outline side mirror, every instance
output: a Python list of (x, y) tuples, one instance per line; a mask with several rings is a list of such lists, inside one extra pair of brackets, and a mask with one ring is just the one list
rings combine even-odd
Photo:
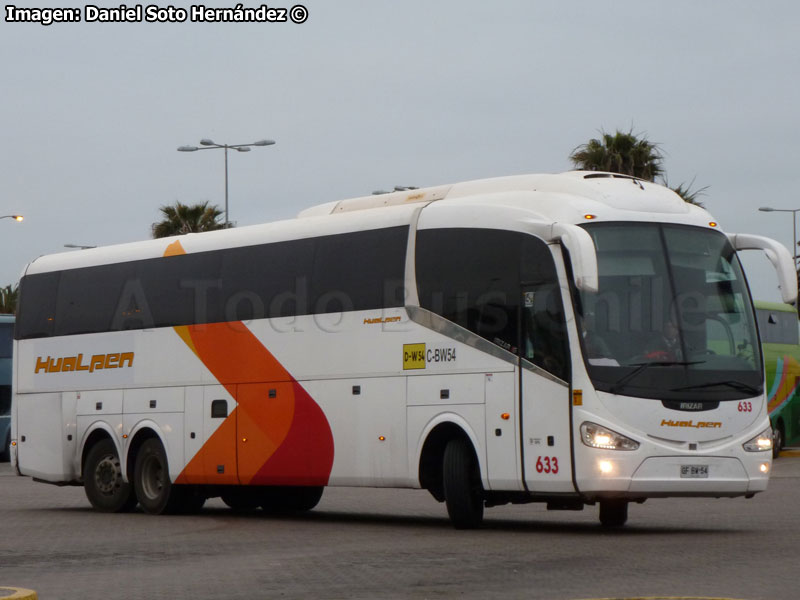
[(797, 300), (798, 290), (797, 272), (795, 270), (794, 261), (786, 247), (776, 241), (766, 237), (749, 234), (727, 234), (728, 239), (736, 251), (753, 249), (763, 251), (772, 264), (777, 273), (783, 302), (790, 304), (795, 304)]
[(594, 243), (589, 233), (584, 229), (576, 225), (563, 223), (529, 222), (528, 229), (531, 233), (544, 240), (551, 243), (561, 243), (569, 252), (575, 285), (581, 291), (597, 293), (599, 283), (597, 257)]
[(584, 229), (576, 225), (560, 223), (545, 226), (551, 231), (540, 233), (541, 237), (551, 242), (561, 242), (569, 252), (575, 284), (579, 290), (589, 292), (597, 292), (599, 283), (597, 257), (594, 243), (589, 233)]

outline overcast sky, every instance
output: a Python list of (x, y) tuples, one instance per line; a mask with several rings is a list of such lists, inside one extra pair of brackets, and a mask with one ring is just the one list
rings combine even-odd
[[(792, 246), (791, 214), (757, 212), (757, 207), (800, 208), (797, 138), (800, 103), (800, 4), (796, 0), (749, 2), (728, 0), (486, 1), (306, 0), (309, 16), (304, 24), (99, 23), (19, 24), (0, 21), (0, 214), (23, 213), (25, 222), (0, 221), (0, 286), (16, 282), (26, 262), (42, 254), (64, 251), (63, 244), (105, 245), (148, 238), (160, 205), (206, 201), (224, 205), (223, 151), (180, 153), (175, 148), (207, 138), (230, 144), (273, 138), (277, 145), (229, 155), (230, 218), (241, 226), (291, 217), (304, 207), (402, 185), (426, 186), (486, 177), (569, 170), (569, 152), (601, 131), (633, 130), (662, 145), (670, 185), (694, 180), (695, 187), (710, 186), (703, 200), (725, 230), (769, 235)], [(778, 299), (766, 261), (746, 261), (755, 297)], [(83, 10), (85, 3), (58, 3)]]

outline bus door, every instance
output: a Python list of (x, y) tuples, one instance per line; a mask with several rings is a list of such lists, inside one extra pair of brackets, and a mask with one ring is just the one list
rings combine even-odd
[(574, 492), (571, 454), (570, 423), (569, 350), (560, 291), (556, 282), (540, 281), (536, 283), (523, 284), (521, 291), (519, 361), (521, 431), (523, 478), (527, 490), (536, 493)]

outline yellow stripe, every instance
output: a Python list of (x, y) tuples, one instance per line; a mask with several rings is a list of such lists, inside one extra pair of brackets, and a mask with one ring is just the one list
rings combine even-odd
[(194, 353), (200, 359), (199, 353), (196, 348), (194, 342), (191, 337), (190, 331), (188, 326), (174, 326), (174, 329), (176, 332), (186, 344)]
[(37, 600), (38, 597), (35, 591), (28, 589), (20, 588), (0, 587), (0, 600)]

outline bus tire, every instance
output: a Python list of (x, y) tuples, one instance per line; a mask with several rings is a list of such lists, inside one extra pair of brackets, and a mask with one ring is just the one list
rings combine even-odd
[(601, 524), (605, 527), (610, 528), (616, 528), (624, 526), (628, 517), (628, 502), (624, 500), (614, 499), (600, 500), (599, 516)]
[(778, 458), (783, 447), (784, 442), (784, 438), (783, 423), (779, 422), (775, 428), (773, 428), (773, 442), (772, 455), (774, 459)]
[(136, 457), (134, 475), (134, 486), (139, 503), (144, 511), (150, 514), (182, 513), (186, 488), (173, 485), (170, 480), (167, 456), (161, 441), (156, 438), (148, 438), (141, 446)]
[(261, 508), (268, 513), (280, 513), (303, 512), (309, 511), (316, 507), (324, 492), (324, 486), (282, 486), (265, 488), (261, 496)]
[(473, 529), (479, 527), (482, 521), (484, 508), (483, 497), (483, 491), (477, 459), (470, 443), (465, 438), (456, 438), (448, 442), (443, 457), (443, 487), (447, 511), (452, 523), (456, 529)]
[(124, 481), (121, 464), (115, 445), (111, 439), (105, 438), (100, 440), (92, 446), (86, 457), (83, 468), (84, 490), (87, 497), (94, 509), (103, 512), (129, 512), (136, 506), (137, 498), (130, 483)]

